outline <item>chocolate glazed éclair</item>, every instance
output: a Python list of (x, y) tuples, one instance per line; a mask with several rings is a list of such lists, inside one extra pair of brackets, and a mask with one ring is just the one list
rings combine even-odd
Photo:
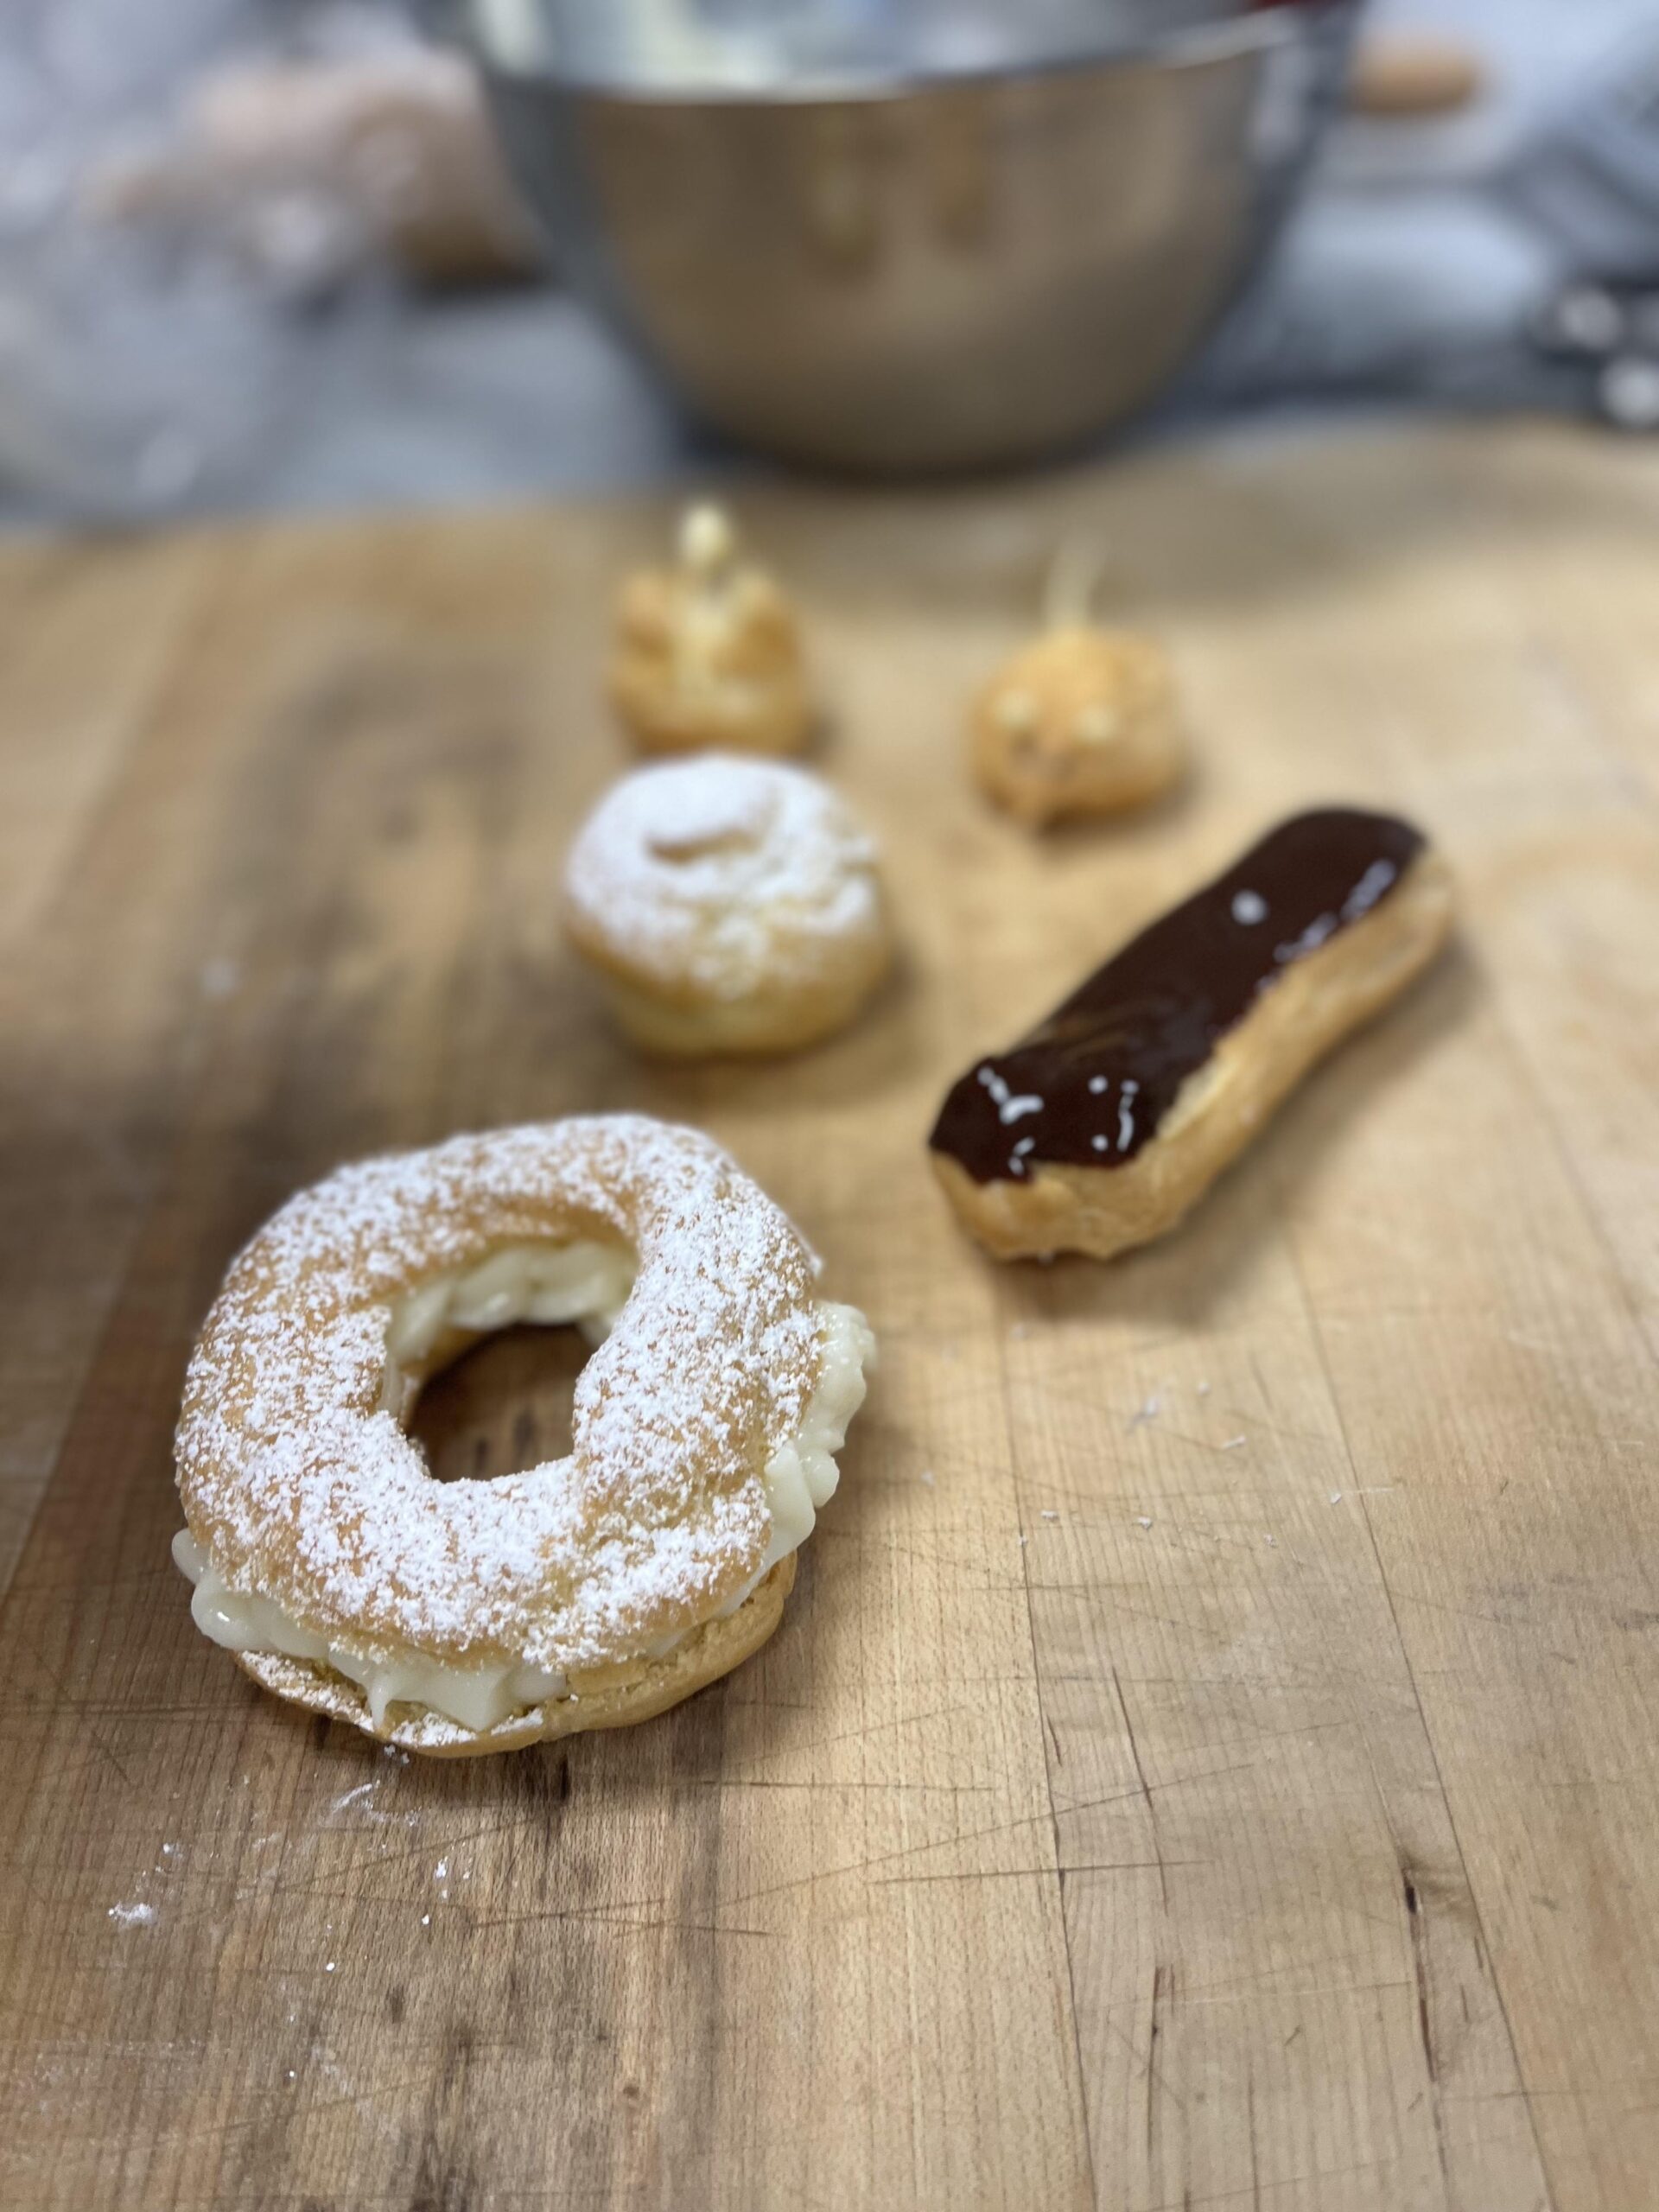
[(1307, 812), (1280, 824), (1218, 878), (1146, 928), (1011, 1050), (978, 1061), (949, 1091), (929, 1141), (931, 1150), (955, 1160), (978, 1185), (1020, 1181), (1042, 1163), (1110, 1169), (1127, 1166), (1154, 1136), (1185, 1081), (1209, 1060), (1218, 1044), (1293, 968), (1387, 901), (1426, 847), (1421, 833), (1401, 818), (1344, 808)]

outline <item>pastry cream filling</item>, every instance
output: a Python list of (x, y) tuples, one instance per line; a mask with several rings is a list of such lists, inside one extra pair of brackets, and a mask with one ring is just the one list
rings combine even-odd
[[(470, 1269), (435, 1279), (394, 1303), (389, 1325), (381, 1408), (406, 1421), (429, 1368), (455, 1349), (454, 1332), (478, 1335), (522, 1322), (575, 1325), (596, 1345), (609, 1332), (627, 1299), (634, 1273), (634, 1255), (624, 1248), (586, 1240), (563, 1247), (529, 1243), (505, 1248)], [(175, 1562), (194, 1586), (191, 1614), (204, 1635), (232, 1651), (275, 1652), (327, 1666), (364, 1689), (377, 1728), (393, 1703), (422, 1706), (474, 1731), (486, 1730), (515, 1712), (573, 1694), (563, 1675), (521, 1662), (467, 1667), (429, 1658), (410, 1645), (371, 1656), (306, 1629), (269, 1598), (231, 1589), (188, 1528), (173, 1540)], [(837, 1484), (836, 1452), (865, 1394), (864, 1367), (874, 1351), (874, 1337), (856, 1308), (820, 1301), (823, 1347), (820, 1376), (795, 1435), (775, 1452), (761, 1473), (772, 1522), (767, 1548), (755, 1575), (709, 1618), (726, 1618), (744, 1603), (773, 1566), (803, 1543)], [(662, 1658), (694, 1634), (698, 1624), (652, 1642), (638, 1657)]]

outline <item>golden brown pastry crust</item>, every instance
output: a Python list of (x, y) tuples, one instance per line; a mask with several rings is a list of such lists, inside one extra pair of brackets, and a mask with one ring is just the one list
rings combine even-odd
[(693, 508), (682, 525), (680, 561), (673, 570), (641, 570), (626, 580), (619, 599), (616, 645), (608, 682), (612, 702), (642, 751), (661, 754), (714, 748), (787, 755), (802, 751), (810, 737), (814, 715), (801, 631), (793, 607), (771, 576), (741, 561), (731, 523), (718, 509)]
[(395, 1703), (377, 1726), (364, 1693), (355, 1683), (319, 1664), (274, 1653), (238, 1652), (232, 1656), (250, 1678), (289, 1703), (350, 1725), (394, 1746), (431, 1758), (456, 1758), (492, 1755), (568, 1735), (639, 1724), (668, 1710), (741, 1664), (765, 1643), (779, 1625), (798, 1567), (792, 1553), (779, 1561), (735, 1613), (708, 1624), (675, 1650), (620, 1680), (573, 1678), (573, 1695), (511, 1716), (486, 1731), (472, 1731), (437, 1713)]
[(1109, 814), (1144, 803), (1169, 787), (1182, 772), (1185, 744), (1173, 674), (1162, 649), (1147, 638), (1076, 622), (1049, 630), (1015, 653), (986, 684), (974, 707), (971, 721), (974, 769), (981, 787), (1000, 805), (1033, 829), (1065, 817)]

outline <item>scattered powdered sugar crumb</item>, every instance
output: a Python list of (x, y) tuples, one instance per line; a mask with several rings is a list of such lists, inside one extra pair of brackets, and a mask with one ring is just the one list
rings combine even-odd
[(152, 1923), (156, 1917), (154, 1906), (145, 1903), (117, 1903), (108, 1909), (107, 1916), (119, 1926), (147, 1925)]
[(335, 1796), (328, 1808), (334, 1814), (354, 1811), (361, 1815), (367, 1823), (378, 1827), (400, 1825), (411, 1829), (419, 1824), (419, 1812), (412, 1809), (400, 1815), (385, 1809), (377, 1802), (381, 1777), (377, 1776)]
[(422, 1915), (421, 1923), (422, 1926), (429, 1926), (431, 1916), (429, 1911)]
[(1141, 1528), (1148, 1529), (1154, 1525), (1152, 1516), (1137, 1516), (1138, 1523)]
[[(191, 1363), (178, 1439), (179, 1478), (189, 1521), (232, 1589), (272, 1593), (317, 1631), (461, 1660), (497, 1650), (550, 1671), (605, 1662), (700, 1616), (754, 1570), (770, 1525), (760, 1469), (798, 1427), (819, 1374), (823, 1325), (813, 1291), (817, 1263), (788, 1219), (710, 1139), (638, 1116), (614, 1115), (497, 1131), (345, 1168), (284, 1206), (233, 1265)], [(639, 1254), (634, 1291), (576, 1383), (574, 1454), (556, 1484), (527, 1474), (490, 1484), (435, 1484), (416, 1446), (380, 1404), (390, 1308), (409, 1287), (474, 1260), (481, 1245), (606, 1233)]]
[(639, 768), (611, 787), (578, 834), (567, 861), (565, 893), (575, 931), (663, 982), (692, 982), (723, 994), (741, 994), (785, 962), (808, 977), (817, 973), (825, 942), (876, 932), (884, 927), (874, 847), (840, 796), (810, 772), (780, 762), (712, 753)]
[(1219, 1447), (1223, 1451), (1230, 1451), (1243, 1446), (1247, 1441), (1246, 1434), (1239, 1433), (1223, 1440)]
[(328, 1974), (332, 1974), (336, 1971), (336, 1961), (331, 1960), (326, 1962), (324, 1971)]
[(1056, 1510), (1046, 1509), (1041, 1511), (1040, 1516), (1042, 1520), (1052, 1522), (1058, 1521), (1059, 1516)]
[(1211, 1383), (1206, 1380), (1201, 1380), (1197, 1386), (1197, 1395), (1201, 1397), (1209, 1395), (1211, 1390)]
[(1340, 1491), (1334, 1491), (1329, 1494), (1328, 1503), (1333, 1506), (1341, 1502), (1344, 1493)]
[(1158, 1418), (1162, 1410), (1162, 1400), (1155, 1395), (1147, 1397), (1128, 1421), (1128, 1427), (1131, 1431)]

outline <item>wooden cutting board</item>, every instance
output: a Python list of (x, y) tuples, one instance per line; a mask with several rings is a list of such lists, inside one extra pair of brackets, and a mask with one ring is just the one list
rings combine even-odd
[[(4, 930), (3, 1551), (4, 2106), (0, 2202), (21, 2207), (339, 2208), (1249, 2207), (1296, 2212), (1651, 2207), (1659, 2169), (1659, 452), (1522, 427), (1245, 443), (958, 494), (757, 496), (747, 519), (805, 603), (835, 723), (822, 758), (887, 842), (906, 950), (903, 977), (853, 1033), (787, 1064), (665, 1072), (618, 1045), (557, 941), (555, 883), (571, 825), (624, 759), (598, 702), (609, 601), (620, 570), (664, 538), (666, 512), (640, 505), (26, 547), (0, 559), (0, 929)], [(638, 1731), (461, 1766), (410, 1764), (261, 1697), (194, 1630), (173, 1568), (169, 1431), (191, 1335), (233, 1249), (284, 1196), (346, 1157), (468, 1127), (615, 1106), (686, 1119), (716, 1132), (800, 1222), (881, 1335), (883, 1366), (777, 1639), (728, 1682)], [(1282, 810), (1332, 797), (1403, 807), (1441, 838), (1464, 887), (1461, 945), (1411, 998), (1316, 1077), (1180, 1235), (1123, 1264), (997, 1269), (958, 1237), (925, 1171), (921, 1141), (944, 1083)], [(1125, 827), (1034, 842), (977, 803), (961, 766), (963, 697), (1027, 621), (1046, 555), (1078, 527), (1108, 549), (1109, 607), (1169, 641), (1191, 705), (1200, 768), (1184, 795)], [(454, 1378), (426, 1413), (434, 1453), (487, 1471), (552, 1449), (571, 1363), (518, 1338)]]

